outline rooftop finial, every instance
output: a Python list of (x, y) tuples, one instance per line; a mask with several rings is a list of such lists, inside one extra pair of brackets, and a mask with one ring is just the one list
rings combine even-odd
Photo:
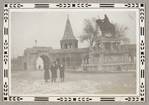
[(67, 20), (69, 17), (69, 15), (67, 15)]

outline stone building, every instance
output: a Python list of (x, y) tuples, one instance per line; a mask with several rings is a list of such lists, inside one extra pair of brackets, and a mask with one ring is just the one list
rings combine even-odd
[[(93, 68), (88, 66), (91, 64), (92, 65), (96, 64), (95, 61), (93, 62), (94, 59), (89, 59), (92, 57), (91, 53), (90, 48), (78, 48), (78, 41), (75, 37), (73, 33), (73, 32), (69, 18), (70, 17), (67, 17), (66, 26), (65, 25), (64, 35), (61, 41), (60, 42), (61, 49), (54, 49), (51, 47), (41, 47), (35, 46), (31, 48), (26, 48), (24, 51), (24, 55), (19, 57), (16, 60), (12, 59), (12, 67), (15, 68), (14, 65), (18, 67), (22, 70), (35, 70), (36, 68), (36, 63), (38, 58), (39, 58), (40, 56), (43, 61), (43, 63), (47, 63), (50, 64), (54, 61), (58, 62), (56, 63), (58, 64), (63, 62), (66, 66), (66, 69), (69, 70), (73, 69), (74, 70), (81, 67), (82, 66), (83, 71), (85, 66), (86, 68), (87, 66), (88, 70), (95, 70), (90, 68)], [(135, 52), (136, 50), (135, 46), (137, 45), (130, 45), (129, 44), (127, 54), (128, 56), (131, 60), (127, 60), (128, 62), (129, 63), (133, 61), (134, 63), (134, 57), (136, 56)], [(98, 55), (94, 54), (92, 55), (97, 55), (94, 57), (96, 58), (100, 58), (99, 57), (95, 57), (98, 56)], [(104, 61), (109, 58), (107, 57), (108, 58), (103, 58)], [(119, 45), (119, 47), (124, 47), (123, 45)], [(106, 67), (105, 65), (105, 68), (102, 68), (102, 70), (105, 69)], [(129, 46), (131, 46), (131, 48), (129, 48)], [(109, 67), (108, 65), (107, 68)], [(133, 51), (133, 55), (132, 53)], [(102, 60), (101, 62), (103, 62)], [(129, 57), (130, 56), (132, 57)]]

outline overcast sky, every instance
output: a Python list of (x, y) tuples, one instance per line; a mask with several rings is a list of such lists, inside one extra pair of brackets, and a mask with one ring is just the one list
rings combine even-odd
[[(23, 9), (17, 10), (13, 9), (10, 13), (11, 13), (11, 26), (10, 24), (11, 30), (11, 55), (15, 57), (19, 55), (23, 55), (24, 49), (33, 47), (35, 44), (35, 40), (37, 40), (37, 46), (51, 47), (54, 49), (60, 49), (60, 41), (62, 38), (64, 34), (65, 24), (66, 26), (67, 15), (69, 15), (69, 17), (75, 37), (79, 40), (78, 37), (82, 34), (84, 25), (84, 23), (83, 25), (84, 19), (90, 19), (94, 17), (98, 19), (98, 15), (102, 20), (104, 17), (104, 13), (105, 15), (106, 13), (109, 18), (110, 22), (117, 23), (121, 25), (127, 26), (129, 29), (126, 35), (130, 38), (131, 42), (132, 43), (136, 43), (136, 11), (127, 9), (123, 10), (124, 9), (109, 9), (111, 10), (103, 9), (80, 9), (82, 10), (74, 9), (43, 9), (45, 10), (39, 9), (38, 10), (32, 9)], [(80, 49), (81, 48), (86, 47), (89, 45), (86, 43), (80, 43), (80, 41), (78, 45)]]

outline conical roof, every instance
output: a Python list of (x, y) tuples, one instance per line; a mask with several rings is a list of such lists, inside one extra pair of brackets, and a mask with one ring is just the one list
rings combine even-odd
[(67, 16), (67, 20), (65, 29), (63, 38), (61, 39), (64, 40), (76, 40), (75, 36), (74, 36), (73, 32), (69, 18), (69, 16)]

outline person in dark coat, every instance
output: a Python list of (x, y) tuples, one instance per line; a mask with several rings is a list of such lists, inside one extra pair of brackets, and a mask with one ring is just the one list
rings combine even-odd
[(64, 79), (65, 75), (64, 77), (65, 65), (64, 64), (60, 64), (59, 66), (60, 74), (61, 82), (64, 82)]
[(56, 62), (53, 62), (53, 64), (51, 66), (52, 79), (51, 82), (56, 82), (57, 75), (57, 71), (58, 67), (57, 68)]
[(47, 63), (45, 64), (44, 65), (44, 71), (45, 69), (44, 76), (45, 82), (49, 82), (48, 81), (50, 78), (49, 71), (49, 67)]

